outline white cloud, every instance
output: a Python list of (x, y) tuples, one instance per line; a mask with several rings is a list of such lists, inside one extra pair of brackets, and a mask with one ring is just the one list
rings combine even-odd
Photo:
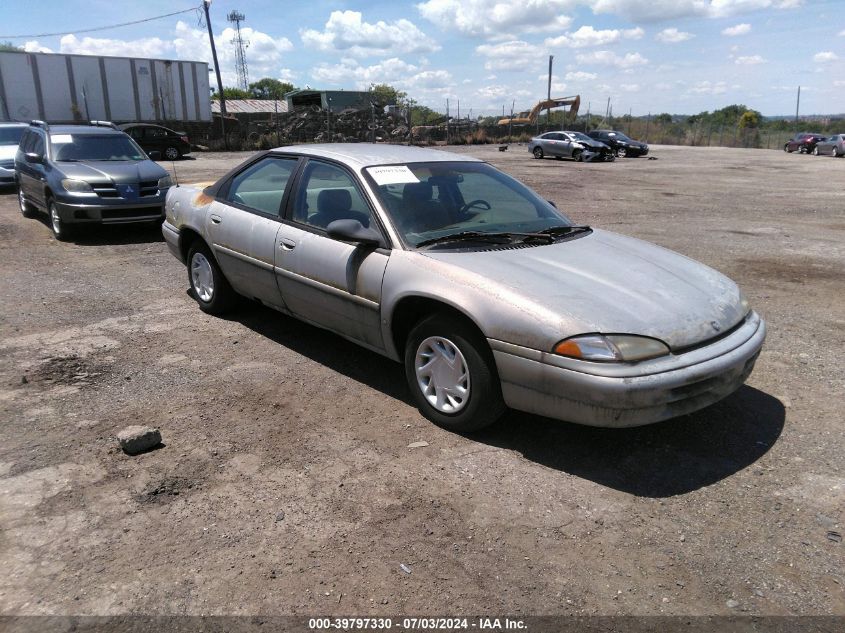
[(577, 71), (573, 72), (566, 72), (565, 79), (569, 81), (589, 81), (594, 80), (598, 78), (597, 74), (581, 71)]
[(444, 70), (426, 70), (397, 58), (386, 59), (371, 65), (363, 65), (355, 59), (347, 58), (336, 64), (321, 64), (312, 69), (311, 74), (316, 81), (347, 87), (352, 82), (357, 89), (366, 89), (372, 84), (388, 83), (406, 91), (412, 91), (415, 98), (423, 100), (434, 95), (448, 92), (453, 86), (452, 74)]
[(768, 8), (783, 9), (797, 8), (803, 5), (803, 0), (581, 0), (590, 6), (594, 13), (609, 13), (637, 22), (657, 22), (692, 17), (723, 18)]
[(814, 54), (813, 61), (816, 63), (826, 63), (835, 61), (839, 59), (838, 55), (831, 51), (825, 51)]
[(839, 36), (845, 36), (845, 30), (842, 31), (838, 33)]
[(430, 0), (415, 5), (422, 16), (443, 30), (454, 30), (469, 36), (490, 38), (503, 35), (512, 40), (515, 35), (523, 33), (557, 31), (568, 28), (572, 19), (563, 13), (574, 6), (573, 0), (525, 0), (518, 2), (503, 0)]
[(624, 84), (620, 84), (620, 89), (625, 92), (637, 92), (641, 89), (639, 84), (628, 84), (622, 83)]
[[(189, 27), (185, 22), (178, 21), (173, 33), (174, 37), (166, 40), (156, 37), (128, 40), (86, 37), (79, 38), (71, 33), (60, 38), (60, 53), (157, 58), (171, 58), (195, 61), (205, 61), (211, 64), (212, 59), (206, 30)], [(251, 42), (245, 53), (251, 80), (266, 77), (285, 79), (291, 76), (290, 70), (281, 67), (284, 53), (293, 49), (293, 44), (285, 37), (275, 38), (266, 33), (247, 27), (242, 27), (241, 31), (244, 38)], [(218, 46), (218, 57), (224, 84), (232, 86), (236, 84), (234, 46)], [(231, 27), (214, 36), (218, 42), (230, 42), (235, 34)]]
[(640, 27), (622, 30), (616, 29), (595, 30), (592, 26), (582, 26), (577, 31), (568, 33), (554, 38), (550, 38), (545, 41), (546, 46), (552, 47), (565, 46), (573, 48), (579, 48), (595, 46), (602, 46), (617, 42), (623, 39), (640, 39), (645, 32)]
[(485, 64), (485, 69), (489, 71), (512, 70), (522, 70), (534, 67), (538, 69), (546, 64), (545, 50), (521, 40), (514, 40), (506, 42), (479, 45), (475, 51), (489, 60)]
[(644, 65), (648, 63), (648, 59), (637, 53), (627, 53), (622, 57), (611, 51), (603, 50), (589, 53), (579, 54), (575, 57), (580, 64), (593, 64), (609, 66), (614, 66), (621, 69), (626, 69)]
[(673, 27), (667, 28), (659, 32), (655, 37), (656, 40), (666, 43), (677, 43), (689, 40), (695, 37), (692, 33), (680, 31), (676, 28)]
[(833, 82), (835, 87), (845, 87), (845, 80), (836, 80)]
[(761, 64), (767, 62), (762, 56), (758, 55), (753, 55), (751, 56), (740, 56), (735, 59), (735, 64), (740, 65), (756, 65)]
[(375, 23), (369, 23), (362, 20), (362, 13), (354, 11), (333, 11), (325, 25), (324, 30), (320, 31), (309, 29), (301, 31), (300, 36), (306, 46), (323, 51), (336, 51), (355, 56), (364, 56), (378, 54), (420, 53), (437, 51), (441, 47), (409, 20), (402, 19), (389, 23), (380, 20)]
[(737, 36), (744, 35), (750, 32), (752, 28), (750, 24), (746, 23), (741, 23), (734, 26), (723, 29), (721, 33), (726, 36), (733, 37)]
[(721, 95), (728, 91), (726, 83), (722, 81), (713, 83), (709, 81), (699, 81), (689, 91), (690, 93), (699, 94)]
[(32, 52), (51, 53), (55, 51), (47, 47), (42, 46), (37, 40), (26, 41), (23, 47), (26, 52)]

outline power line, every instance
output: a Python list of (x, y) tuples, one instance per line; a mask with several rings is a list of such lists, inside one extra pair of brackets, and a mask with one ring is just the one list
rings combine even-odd
[(183, 10), (134, 21), (111, 25), (79, 30), (68, 31), (49, 33), (14, 35), (0, 35), (0, 39), (6, 40), (28, 38), (38, 38), (58, 36), (80, 33), (87, 33), (106, 30), (148, 22), (195, 11), (199, 11), (200, 7), (193, 7), (188, 9)]

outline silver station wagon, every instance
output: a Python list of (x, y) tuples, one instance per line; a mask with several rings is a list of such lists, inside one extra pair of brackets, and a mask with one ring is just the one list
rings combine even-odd
[(623, 427), (647, 424), (701, 409), (738, 389), (751, 372), (765, 338), (765, 325), (734, 282), (709, 267), (661, 247), (595, 228), (578, 225), (523, 184), (481, 160), (442, 151), (390, 145), (332, 144), (285, 147), (256, 155), (207, 188), (176, 186), (168, 192), (163, 232), (171, 252), (187, 265), (191, 292), (202, 310), (214, 314), (227, 310), (239, 294), (340, 335), (403, 364), (409, 388), (422, 414), (437, 424), (456, 431), (471, 431), (493, 423), (508, 407), (554, 418), (596, 426)]

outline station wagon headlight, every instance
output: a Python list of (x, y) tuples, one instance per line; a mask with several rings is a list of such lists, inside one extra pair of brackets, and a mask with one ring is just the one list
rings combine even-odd
[(158, 188), (161, 189), (168, 188), (173, 185), (173, 181), (171, 176), (167, 175), (167, 176), (160, 178), (158, 182)]
[(70, 193), (93, 193), (93, 190), (90, 184), (84, 181), (73, 179), (63, 179), (61, 182), (63, 188)]
[(611, 335), (589, 334), (572, 337), (564, 340), (557, 344), (553, 350), (555, 354), (577, 359), (601, 362), (630, 362), (646, 360), (670, 354), (670, 350), (666, 344), (656, 339), (633, 335)]

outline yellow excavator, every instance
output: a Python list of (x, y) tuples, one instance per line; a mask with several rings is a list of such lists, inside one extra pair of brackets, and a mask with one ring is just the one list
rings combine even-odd
[(580, 94), (575, 96), (556, 98), (540, 101), (529, 111), (521, 112), (512, 117), (503, 118), (498, 121), (498, 125), (502, 126), (507, 125), (521, 125), (532, 124), (535, 122), (538, 115), (542, 110), (568, 106), (567, 117), (570, 121), (575, 121), (580, 105)]

